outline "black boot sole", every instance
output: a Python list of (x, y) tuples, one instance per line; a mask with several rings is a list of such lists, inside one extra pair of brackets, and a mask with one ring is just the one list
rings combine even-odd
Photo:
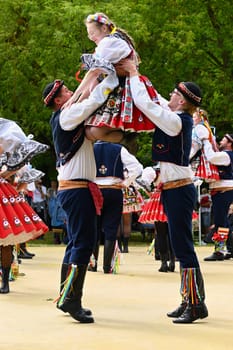
[(72, 315), (70, 316), (81, 323), (94, 323), (94, 319), (91, 315), (87, 315), (81, 311), (80, 312), (70, 313), (68, 314)]
[[(58, 306), (58, 305), (57, 303), (57, 308), (65, 313), (75, 313), (75, 306), (73, 305), (71, 306), (66, 303), (62, 304), (64, 305)], [(92, 311), (90, 309), (82, 308), (81, 307), (81, 312), (87, 316), (91, 316), (92, 315)]]
[(173, 320), (173, 323), (178, 324), (189, 324), (199, 319), (203, 319), (207, 317), (208, 317), (208, 312), (207, 308), (204, 303), (201, 309), (198, 310), (198, 309), (193, 312), (187, 312), (189, 308), (188, 306), (187, 308), (183, 314), (179, 317), (177, 319)]

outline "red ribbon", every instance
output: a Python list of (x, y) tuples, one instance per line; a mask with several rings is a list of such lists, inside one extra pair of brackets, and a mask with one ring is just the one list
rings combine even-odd
[(75, 77), (78, 82), (82, 82), (82, 80), (83, 79), (79, 78), (79, 76), (81, 72), (79, 69), (75, 74)]
[(101, 215), (101, 210), (103, 206), (103, 196), (99, 188), (96, 184), (92, 182), (88, 182), (88, 187), (91, 193), (94, 203), (96, 209), (96, 213), (97, 215)]

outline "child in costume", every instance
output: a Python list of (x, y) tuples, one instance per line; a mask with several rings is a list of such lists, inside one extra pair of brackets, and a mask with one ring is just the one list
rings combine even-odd
[[(123, 194), (123, 209), (122, 213), (121, 224), (119, 228), (118, 237), (118, 243), (120, 250), (124, 253), (128, 253), (128, 244), (132, 229), (132, 213), (137, 213), (141, 212), (144, 202), (144, 200), (138, 188), (139, 187), (135, 181), (133, 181), (130, 185), (124, 188), (122, 188)], [(127, 178), (128, 174), (127, 175), (127, 170), (126, 168), (125, 174), (125, 178)], [(123, 246), (122, 248), (122, 244), (123, 242)]]
[(194, 171), (194, 175), (195, 177), (203, 179), (208, 182), (212, 181), (219, 180), (219, 173), (217, 167), (209, 162), (206, 157), (203, 149), (203, 145), (202, 138), (208, 138), (212, 145), (214, 151), (217, 151), (217, 146), (214, 135), (212, 133), (208, 120), (208, 116), (206, 111), (202, 109), (198, 108), (193, 115), (193, 119), (194, 125), (192, 135), (192, 146), (190, 156), (191, 161), (191, 165)]
[[(86, 54), (82, 55), (83, 67), (88, 71), (66, 107), (78, 99), (80, 101), (85, 98), (99, 81), (101, 81), (103, 74), (108, 74), (116, 69), (116, 64), (121, 60), (129, 57), (136, 62), (138, 67), (140, 61), (134, 45), (133, 39), (123, 30), (119, 28), (103, 13), (97, 13), (88, 16), (85, 22), (87, 29), (89, 39), (93, 41), (97, 45), (94, 54)], [(123, 131), (145, 131), (149, 132), (154, 130), (155, 126), (141, 111), (139, 111), (133, 103), (130, 90), (129, 80), (125, 73), (117, 70), (120, 83), (118, 87), (110, 94), (106, 103), (92, 116), (86, 121), (86, 133), (89, 139), (101, 139), (106, 141), (119, 142), (123, 139)], [(158, 96), (150, 81), (145, 77), (140, 75), (140, 80), (143, 81), (151, 98), (155, 103), (159, 103)]]

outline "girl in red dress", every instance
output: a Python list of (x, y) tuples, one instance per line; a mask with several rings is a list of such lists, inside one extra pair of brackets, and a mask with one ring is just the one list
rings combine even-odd
[[(80, 85), (75, 92), (71, 99), (65, 107), (69, 106), (76, 101), (81, 101), (88, 96), (91, 90), (95, 87), (105, 74), (110, 74), (116, 71), (114, 66), (121, 60), (129, 57), (139, 65), (140, 61), (134, 45), (133, 39), (125, 31), (118, 27), (103, 13), (96, 13), (87, 17), (85, 22), (89, 39), (97, 45), (94, 54), (83, 54), (82, 59), (84, 69), (88, 70)], [(134, 131), (138, 132), (145, 131), (150, 132), (154, 130), (155, 126), (142, 112), (137, 109), (133, 102), (131, 95), (129, 79), (124, 72), (117, 71), (119, 79), (119, 86), (109, 96), (107, 102), (90, 117), (86, 123), (86, 133), (89, 139), (98, 140), (98, 139), (113, 142), (120, 142), (124, 136), (123, 131)], [(150, 81), (144, 76), (140, 76), (140, 80), (144, 83), (152, 100), (156, 103), (159, 103), (158, 96)]]
[(48, 228), (42, 221), (25, 200), (10, 183), (4, 178), (0, 175), (0, 240), (1, 260), (2, 284), (0, 289), (0, 293), (9, 293), (9, 278), (12, 261), (12, 256), (13, 246), (38, 237), (48, 231)]

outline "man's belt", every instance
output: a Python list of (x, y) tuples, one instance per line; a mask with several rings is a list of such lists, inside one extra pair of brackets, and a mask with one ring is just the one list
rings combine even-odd
[(101, 189), (118, 189), (118, 190), (122, 189), (122, 185), (120, 184), (113, 184), (111, 185), (99, 185), (97, 186)]
[(193, 183), (192, 179), (190, 178), (186, 178), (184, 179), (176, 180), (167, 182), (162, 184), (162, 190), (166, 190), (170, 189), (177, 188), (188, 185)]
[(65, 190), (79, 188), (87, 188), (89, 183), (88, 181), (84, 180), (60, 180), (59, 183), (58, 190)]
[(74, 189), (81, 188), (87, 188), (89, 189), (93, 199), (96, 210), (96, 214), (99, 215), (101, 214), (101, 209), (103, 205), (103, 198), (102, 194), (100, 190), (96, 184), (90, 181), (84, 180), (60, 180), (59, 182), (58, 191)]

